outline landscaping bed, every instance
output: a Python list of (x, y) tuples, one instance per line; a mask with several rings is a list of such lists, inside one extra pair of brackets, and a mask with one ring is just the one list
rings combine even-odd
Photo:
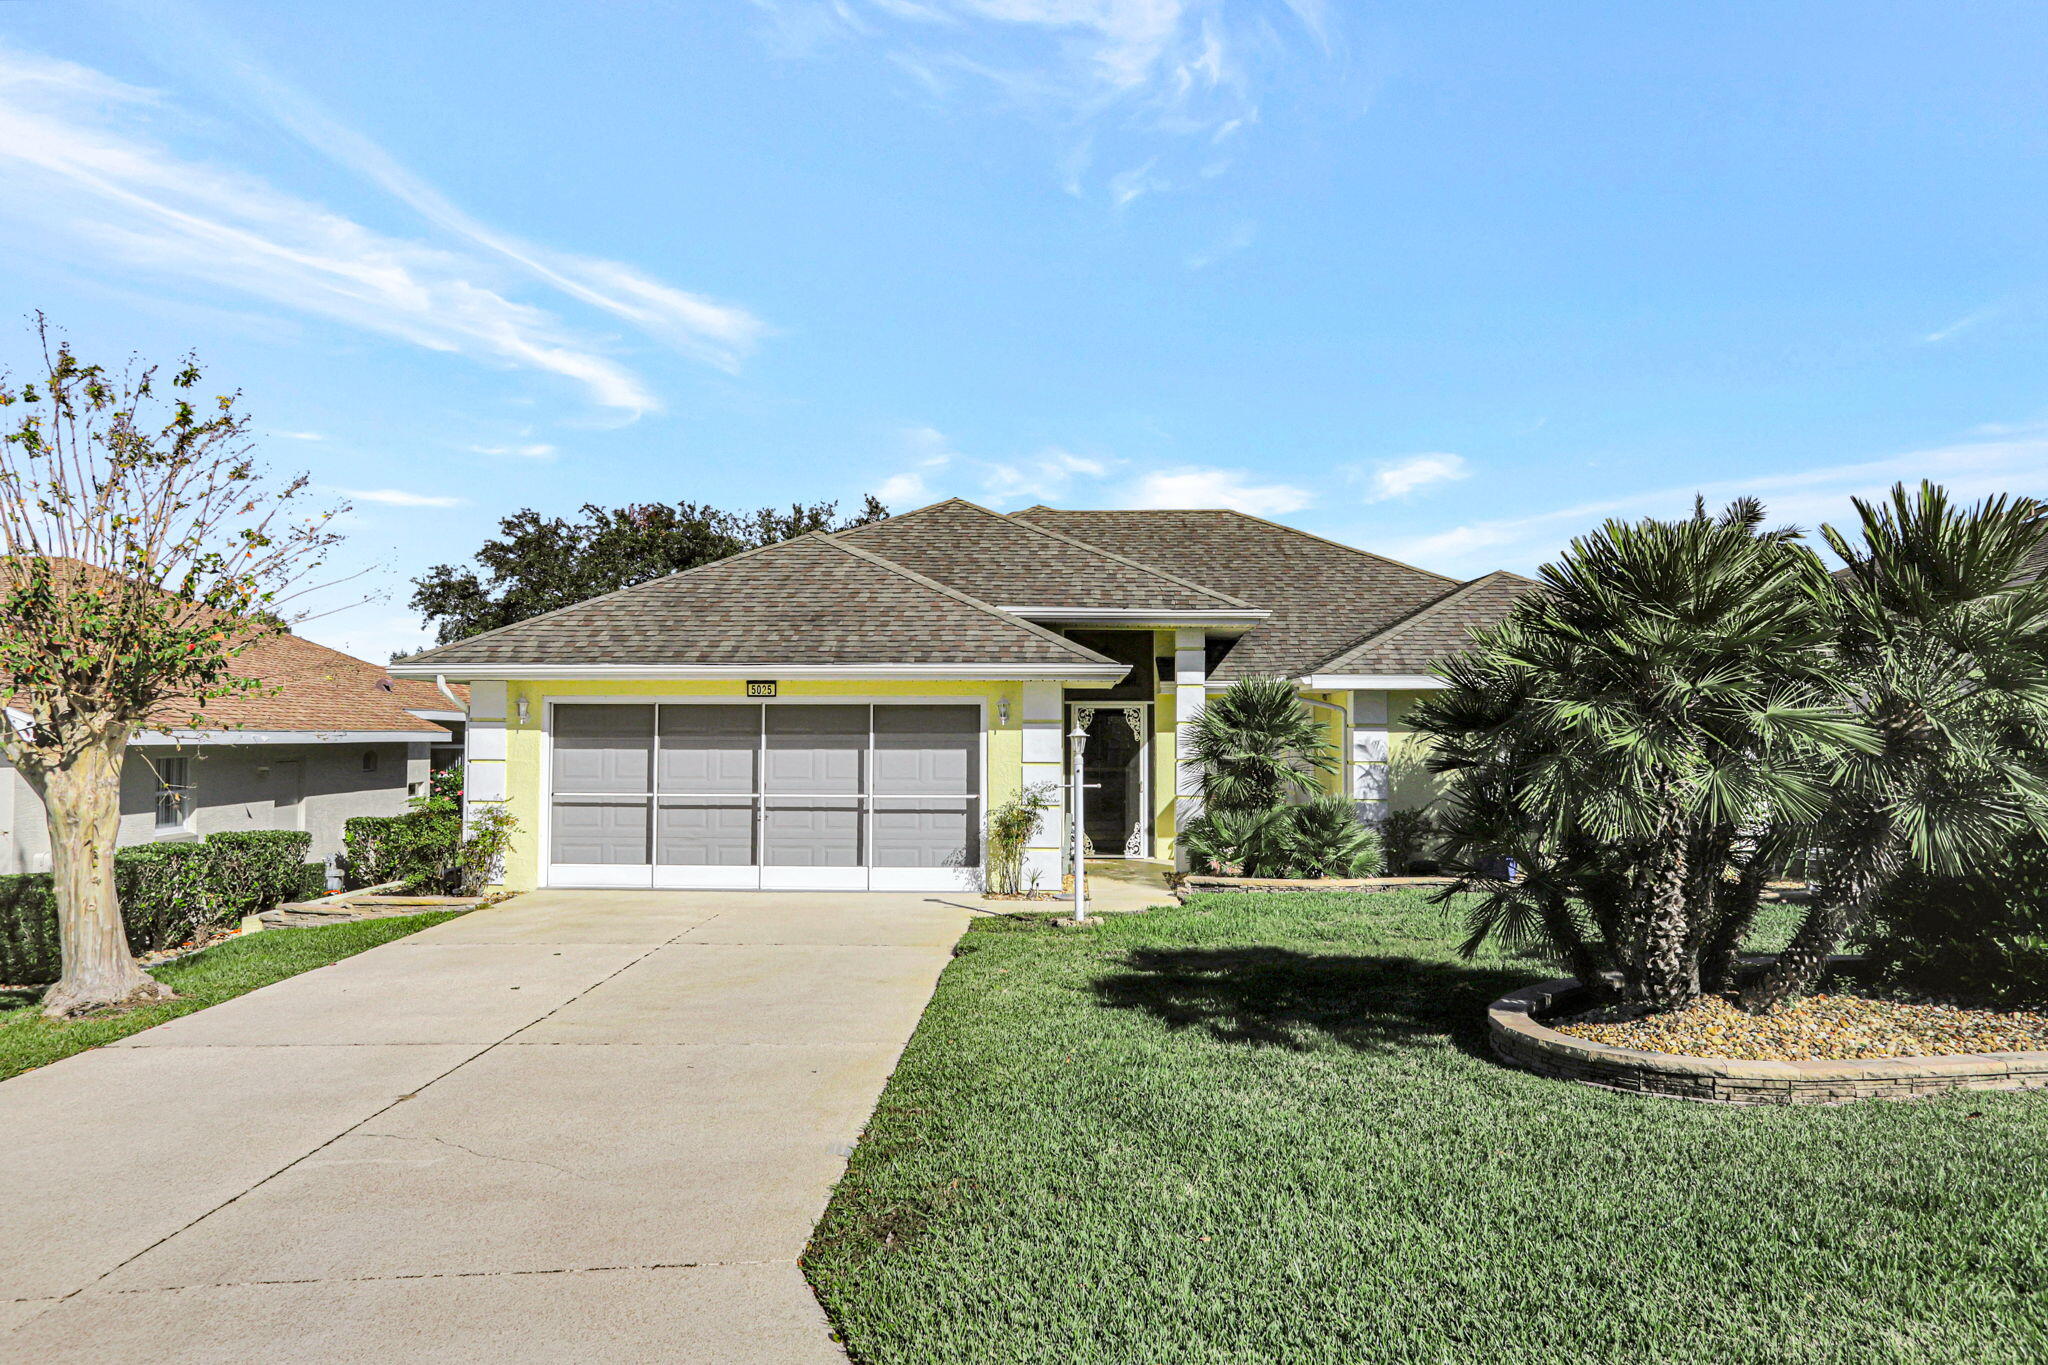
[(1886, 1000), (1851, 994), (1818, 994), (1795, 1001), (1775, 1014), (1753, 1014), (1719, 997), (1706, 997), (1684, 1009), (1632, 1019), (1607, 1020), (1605, 1010), (1546, 1022), (1553, 1031), (1616, 1047), (1712, 1058), (1791, 1061), (1920, 1057), (2048, 1050), (2048, 1013), (1961, 1008), (1953, 1005)]
[[(1489, 948), (1469, 963), (1455, 954), (1462, 930), (1421, 892), (1370, 896), (1229, 894), (1060, 933), (1033, 915), (977, 920), (944, 975), (804, 1259), (807, 1272), (859, 1365), (1063, 1360), (1077, 1365), (1656, 1360), (1721, 1363), (2023, 1362), (2048, 1354), (2048, 1189), (2021, 1174), (2048, 1159), (2048, 1097), (1981, 1092), (1913, 1104), (1747, 1108), (1671, 1102), (1556, 1081), (1500, 1064), (1488, 1045), (1487, 1003), (1557, 970)], [(1797, 912), (1771, 907), (1750, 949), (1777, 947)]]

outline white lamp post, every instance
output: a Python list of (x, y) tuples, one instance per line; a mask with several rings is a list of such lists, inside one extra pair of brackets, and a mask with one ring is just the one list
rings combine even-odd
[(1070, 839), (1073, 880), (1073, 920), (1076, 925), (1087, 923), (1087, 905), (1085, 885), (1085, 850), (1083, 817), (1084, 793), (1084, 749), (1088, 737), (1086, 730), (1077, 717), (1069, 737), (1071, 756), (1071, 824)]

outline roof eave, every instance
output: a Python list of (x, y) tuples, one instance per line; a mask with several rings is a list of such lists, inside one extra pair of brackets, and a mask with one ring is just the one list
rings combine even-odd
[(1078, 660), (1070, 663), (840, 664), (793, 664), (768, 662), (720, 665), (680, 663), (656, 664), (528, 664), (459, 663), (395, 664), (390, 671), (396, 676), (471, 681), (676, 679), (681, 680), (815, 679), (860, 680), (1053, 681), (1095, 682), (1120, 679), (1131, 671), (1126, 664), (1092, 663)]
[(1313, 673), (1297, 678), (1298, 685), (1310, 690), (1434, 690), (1451, 686), (1445, 679), (1429, 674)]
[(204, 730), (181, 728), (139, 731), (130, 738), (129, 744), (145, 746), (187, 745), (203, 746), (250, 745), (404, 743), (433, 743), (446, 741), (451, 735), (447, 730), (436, 727), (431, 730), (359, 730), (342, 728), (305, 730), (243, 729)]
[(1249, 629), (1270, 618), (1272, 612), (1262, 609), (1174, 609), (1005, 606), (999, 608), (1004, 612), (1040, 623), (1083, 625), (1119, 625), (1136, 628), (1151, 626), (1178, 628), (1198, 626)]

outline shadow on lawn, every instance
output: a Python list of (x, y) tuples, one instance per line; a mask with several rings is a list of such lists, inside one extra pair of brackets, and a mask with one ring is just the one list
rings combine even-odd
[(1092, 984), (1100, 1002), (1108, 1008), (1142, 1010), (1174, 1029), (1201, 1028), (1219, 1041), (1303, 1051), (1322, 1038), (1359, 1050), (1389, 1050), (1419, 1038), (1446, 1038), (1462, 1049), (1486, 1057), (1484, 1005), (1530, 980), (1529, 973), (1482, 969), (1405, 957), (1310, 954), (1271, 946), (1227, 949), (1136, 950), (1124, 960), (1129, 971), (1099, 978)]

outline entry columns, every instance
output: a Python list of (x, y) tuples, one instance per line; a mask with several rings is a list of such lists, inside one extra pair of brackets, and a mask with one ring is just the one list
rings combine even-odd
[[(1190, 723), (1206, 703), (1206, 668), (1205, 633), (1198, 629), (1180, 629), (1175, 632), (1174, 670), (1176, 773), (1175, 832), (1183, 830), (1201, 811), (1201, 768), (1190, 759)], [(1182, 870), (1187, 870), (1189, 862), (1183, 846), (1176, 837), (1176, 864)]]

